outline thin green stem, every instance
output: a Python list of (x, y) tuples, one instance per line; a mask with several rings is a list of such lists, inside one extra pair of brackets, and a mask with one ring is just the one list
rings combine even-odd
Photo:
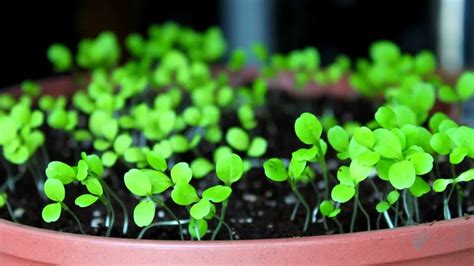
[(320, 144), (319, 143), (316, 145), (320, 153), (320, 156), (318, 157), (318, 161), (321, 166), (322, 171), (325, 184), (324, 196), (327, 200), (329, 197), (329, 179), (327, 165), (326, 160), (323, 154), (322, 153), (322, 149)]
[(223, 225), (225, 214), (228, 202), (228, 200), (225, 200), (222, 204), (219, 220), (218, 224), (214, 231), (213, 232), (211, 239), (214, 240), (215, 240), (220, 230)]
[(351, 233), (354, 232), (354, 228), (357, 215), (358, 205), (356, 202), (355, 198), (353, 204), (353, 211), (351, 221), (350, 227), (350, 231)]
[(367, 230), (370, 231), (371, 229), (371, 222), (369, 214), (366, 211), (360, 201), (358, 195), (358, 189), (357, 187), (356, 197), (356, 201), (358, 206), (366, 218), (367, 222)]
[(296, 184), (294, 184), (290, 183), (291, 189), (292, 187), (293, 192), (299, 200), (304, 207), (306, 212), (306, 216), (305, 221), (303, 228), (303, 231), (306, 232), (310, 221), (311, 215), (311, 211), (308, 204), (297, 188)]
[(108, 185), (104, 180), (100, 179), (102, 184), (105, 189), (117, 203), (118, 203), (122, 210), (123, 216), (123, 221), (122, 232), (125, 236), (126, 235), (128, 231), (129, 223), (128, 211), (124, 203), (123, 202), (117, 195)]
[(420, 221), (420, 214), (419, 210), (418, 201), (417, 197), (413, 197), (413, 202), (414, 206), (415, 214), (416, 223), (419, 223)]
[(413, 211), (408, 204), (407, 194), (407, 190), (405, 188), (402, 194), (403, 200), (403, 204), (405, 212), (407, 216), (407, 218), (406, 225), (410, 225), (414, 224), (414, 221), (412, 215), (412, 211)]
[(294, 220), (298, 209), (300, 204), (300, 202), (298, 199), (295, 205), (291, 214), (290, 220), (292, 221)]
[(46, 195), (44, 194), (42, 181), (38, 178), (35, 167), (34, 166), (30, 161), (28, 164), (27, 162), (27, 168), (29, 169), (32, 176), (34, 180), (35, 186), (36, 189), (41, 198), (45, 201), (47, 200)]
[(385, 211), (383, 214), (384, 217), (390, 229), (393, 229), (394, 227), (394, 226), (388, 213), (388, 211)]
[[(144, 235), (145, 235), (147, 231), (155, 227), (166, 226), (171, 226), (178, 225), (178, 221), (174, 220), (172, 221), (164, 221), (153, 223), (147, 226), (142, 229), (137, 237), (137, 239), (142, 239)], [(189, 220), (180, 220), (179, 223), (184, 224), (190, 223), (189, 222)]]
[(447, 197), (444, 197), (443, 203), (444, 207), (443, 209), (444, 217), (447, 221), (448, 220), (452, 218), (451, 213), (449, 207), (449, 202), (453, 193), (455, 186), (455, 184), (452, 185)]
[[(315, 192), (316, 196), (316, 204), (314, 208), (313, 209), (312, 222), (315, 223), (317, 222), (317, 214), (319, 210), (320, 202), (320, 194), (316, 185), (313, 179), (311, 179), (310, 182), (312, 187)], [(326, 217), (324, 215), (322, 216), (323, 220), (323, 225), (327, 233), (329, 230)]]
[(376, 229), (379, 230), (380, 228), (381, 217), (384, 215), (382, 213), (378, 213), (378, 215), (376, 221)]
[(394, 210), (396, 214), (395, 219), (395, 227), (398, 227), (398, 222), (399, 218), (402, 219), (402, 215), (401, 217), (399, 210), (399, 204), (400, 206), (399, 201), (400, 203), (399, 199), (396, 203), (395, 210)]
[(18, 222), (15, 216), (10, 204), (9, 204), (8, 200), (5, 200), (5, 204), (7, 208), (7, 210), (13, 222), (18, 223)]
[(341, 223), (340, 222), (337, 217), (334, 217), (333, 220), (336, 224), (338, 227), (339, 231), (341, 234), (344, 233), (343, 227)]
[(457, 195), (457, 199), (458, 215), (459, 217), (463, 216), (462, 204), (464, 195), (463, 189), (462, 189), (461, 185), (457, 184), (456, 185)]
[(184, 240), (183, 230), (182, 225), (179, 218), (176, 215), (163, 201), (161, 206), (173, 217), (171, 218), (175, 219), (177, 221), (180, 234), (181, 241), (182, 240)]
[(74, 213), (73, 211), (69, 209), (67, 205), (65, 203), (61, 203), (62, 208), (71, 215), (77, 224), (80, 232), (81, 234), (86, 235), (85, 231), (84, 231), (81, 223), (79, 219)]
[(108, 195), (106, 197), (102, 197), (101, 201), (102, 201), (106, 209), (107, 213), (107, 217), (108, 223), (106, 223), (107, 229), (106, 233), (106, 237), (109, 237), (111, 234), (115, 221), (115, 212)]

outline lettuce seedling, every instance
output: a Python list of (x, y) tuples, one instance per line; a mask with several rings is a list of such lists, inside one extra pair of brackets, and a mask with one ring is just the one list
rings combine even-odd
[(47, 205), (43, 208), (42, 213), (42, 217), (45, 222), (49, 223), (57, 221), (60, 218), (62, 210), (64, 210), (70, 214), (76, 222), (81, 233), (85, 234), (79, 219), (69, 208), (63, 201), (65, 198), (65, 191), (64, 184), (59, 179), (53, 178), (48, 178), (44, 184), (44, 191), (47, 197), (54, 202)]
[(246, 131), (240, 128), (236, 127), (231, 127), (227, 132), (225, 137), (226, 141), (229, 145), (229, 146), (238, 151), (243, 152), (247, 152), (248, 157), (259, 157), (263, 155), (266, 151), (267, 147), (267, 142), (264, 138), (260, 137), (256, 137), (251, 140), (249, 136)]
[(73, 58), (72, 54), (68, 48), (65, 45), (57, 43), (56, 44), (52, 44), (48, 49), (47, 54), (48, 59), (53, 65), (55, 70), (59, 72), (62, 72), (70, 70), (73, 64)]
[(229, 65), (230, 70), (235, 71), (241, 70), (244, 65), (245, 65), (247, 58), (245, 51), (242, 49), (238, 48), (234, 50), (233, 50), (230, 56)]
[[(449, 209), (449, 203), (454, 190), (456, 188), (460, 189), (460, 183), (467, 182), (474, 180), (474, 169), (470, 169), (460, 174), (459, 176), (448, 179), (440, 178), (435, 180), (432, 185), (434, 191), (440, 193), (438, 192), (443, 192), (446, 190), (447, 186), (451, 184), (451, 188), (449, 192), (447, 197), (444, 197), (443, 205), (444, 205), (443, 211), (445, 219), (451, 219), (451, 213)], [(458, 214), (462, 216), (462, 212)], [(459, 200), (458, 203), (459, 206)], [(457, 207), (460, 208), (460, 206)], [(458, 192), (459, 194), (459, 189)]]

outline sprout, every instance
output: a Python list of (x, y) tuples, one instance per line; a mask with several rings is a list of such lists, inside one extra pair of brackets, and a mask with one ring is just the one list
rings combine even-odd
[(56, 71), (61, 72), (67, 71), (71, 69), (73, 62), (72, 55), (70, 51), (67, 47), (62, 44), (54, 44), (49, 47), (47, 52), (47, 56), (49, 60), (53, 65)]

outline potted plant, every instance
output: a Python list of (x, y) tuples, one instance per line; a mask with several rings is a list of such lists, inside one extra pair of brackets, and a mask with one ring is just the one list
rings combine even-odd
[[(474, 72), (462, 73), (453, 89), (433, 73), (431, 55), (406, 63), (386, 41), (372, 47), (372, 58), (393, 58), (382, 63), (384, 74), (400, 67), (430, 70), (413, 73), (410, 78), (364, 87), (363, 92), (376, 91), (384, 96), (378, 100), (353, 93), (347, 98), (331, 94), (329, 86), (313, 97), (293, 97), (299, 93), (272, 87), (270, 77), (280, 71), (308, 77), (322, 76), (335, 70), (319, 70), (316, 49), (296, 51), (276, 65), (264, 64), (261, 75), (241, 75), (246, 56), (241, 50), (233, 51), (226, 69), (212, 67), (225, 51), (225, 43), (219, 30), (212, 28), (202, 34), (173, 23), (150, 27), (148, 38), (132, 33), (125, 43), (131, 59), (120, 64), (120, 46), (114, 34), (106, 31), (96, 38), (81, 41), (75, 58), (65, 45), (53, 44), (46, 54), (58, 72), (70, 71), (71, 75), (40, 82), (25, 81), (19, 90), (11, 90), (0, 97), (0, 142), (2, 162), (0, 196), (0, 261), (6, 263), (214, 263), (264, 264), (273, 263), (354, 263), (427, 262), (468, 263), (474, 260), (474, 223), (471, 217), (473, 202), (472, 191), (474, 147), (474, 129), (457, 123), (447, 115), (433, 110), (437, 99), (460, 102), (474, 95)], [(345, 56), (330, 66), (344, 69), (340, 75), (328, 74), (334, 83), (349, 79), (356, 87), (380, 76), (357, 69), (350, 75)], [(266, 63), (270, 59), (263, 46), (256, 45), (253, 51)], [(300, 86), (305, 86), (308, 78), (296, 78)]]

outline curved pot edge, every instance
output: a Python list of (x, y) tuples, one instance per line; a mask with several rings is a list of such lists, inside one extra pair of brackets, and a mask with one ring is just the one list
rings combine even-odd
[[(58, 232), (16, 224), (0, 218), (0, 262), (2, 253), (15, 257), (21, 257), (34, 261), (53, 263), (92, 263), (99, 258), (108, 263), (126, 262), (133, 263), (144, 263), (156, 261), (206, 263), (258, 263), (276, 263), (286, 261), (294, 263), (317, 262), (333, 263), (337, 262), (358, 263), (400, 262), (433, 257), (445, 257), (469, 250), (467, 259), (474, 262), (474, 217), (468, 216), (450, 220), (397, 228), (337, 235), (258, 240), (212, 241), (185, 241), (143, 240), (97, 237)], [(365, 250), (371, 254), (361, 252)]]

